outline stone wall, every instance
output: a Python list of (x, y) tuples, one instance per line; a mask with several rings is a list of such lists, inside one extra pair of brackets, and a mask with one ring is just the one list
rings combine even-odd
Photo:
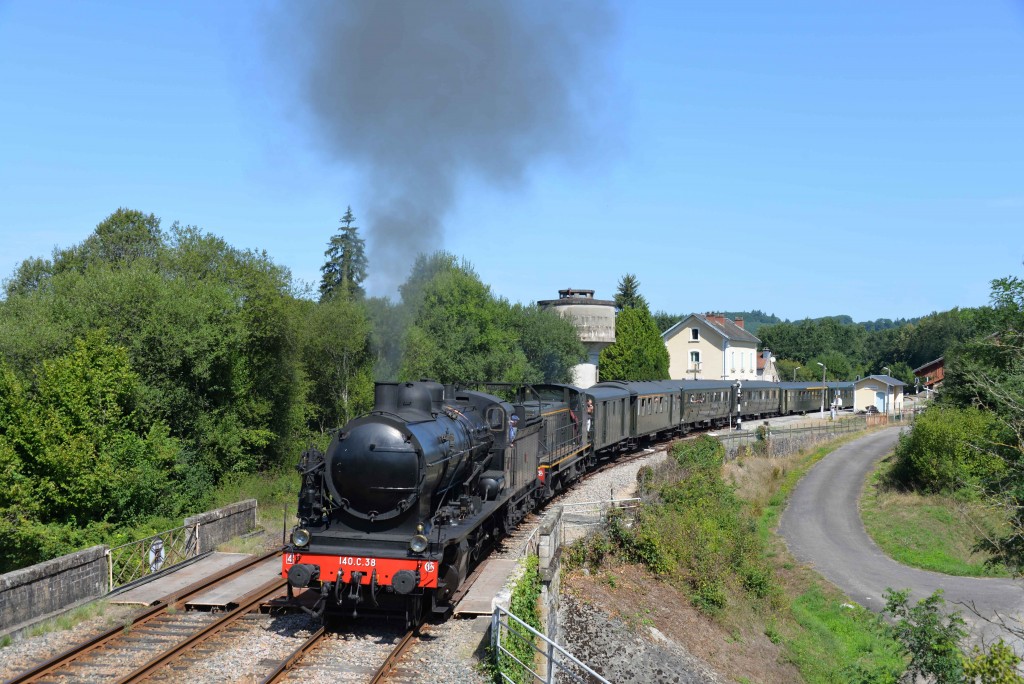
[(557, 643), (559, 635), (558, 613), (560, 605), (560, 561), (562, 550), (562, 507), (556, 507), (545, 515), (538, 530), (538, 545), (539, 571), (541, 582), (541, 612), (545, 635)]
[(96, 546), (5, 574), (0, 576), (0, 634), (10, 631), (16, 626), (71, 607), (88, 600), (100, 597), (106, 593), (108, 588), (108, 570), (106, 556), (107, 546)]
[(199, 526), (192, 534), (199, 537), (190, 537), (188, 545), (198, 542), (197, 553), (204, 553), (215, 550), (216, 546), (254, 530), (256, 526), (256, 516), (257, 500), (249, 499), (225, 507), (186, 518), (184, 522), (185, 527)]

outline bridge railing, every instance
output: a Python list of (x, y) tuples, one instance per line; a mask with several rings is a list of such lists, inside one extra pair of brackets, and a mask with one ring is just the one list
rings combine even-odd
[(107, 553), (109, 590), (113, 590), (141, 578), (199, 555), (199, 524), (170, 529), (146, 538), (110, 548)]

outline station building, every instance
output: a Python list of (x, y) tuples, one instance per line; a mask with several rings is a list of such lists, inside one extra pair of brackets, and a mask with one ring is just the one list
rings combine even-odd
[(695, 313), (688, 316), (661, 334), (670, 356), (669, 374), (671, 379), (740, 380), (758, 380), (758, 346), (761, 340), (744, 329), (743, 318), (729, 319), (722, 315), (712, 313), (700, 314)]
[(870, 406), (874, 406), (881, 413), (893, 414), (902, 410), (903, 402), (903, 388), (906, 383), (887, 375), (871, 375), (859, 380), (854, 383), (854, 411), (866, 410)]

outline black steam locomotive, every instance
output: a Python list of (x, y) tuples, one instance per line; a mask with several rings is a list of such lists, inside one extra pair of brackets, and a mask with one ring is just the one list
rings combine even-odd
[(489, 541), (513, 529), (536, 504), (584, 472), (586, 443), (578, 418), (584, 409), (581, 391), (569, 387), (549, 386), (515, 404), (483, 392), (460, 391), (431, 382), (381, 383), (376, 386), (374, 410), (337, 433), (325, 453), (309, 449), (301, 458), (302, 487), (299, 499), (298, 523), (284, 557), (283, 570), (291, 588), (319, 588), (320, 596), (313, 612), (404, 611), (409, 622), (418, 624), (425, 610), (442, 613)]
[(683, 434), (696, 427), (716, 427), (745, 419), (803, 410), (826, 395), (844, 396), (848, 407), (852, 402), (852, 383), (783, 383), (686, 380), (682, 381), (600, 383), (585, 390), (567, 385), (540, 385), (521, 388), (511, 402), (480, 391), (459, 390), (433, 382), (377, 383), (373, 412), (351, 422), (335, 435), (325, 454), (311, 449), (301, 457), (302, 484), (298, 510), (299, 521), (284, 555), (282, 574), (288, 579), (289, 596), (299, 587), (319, 591), (313, 614), (404, 613), (408, 623), (418, 624), (427, 612), (444, 613), (488, 543), (510, 532), (529, 511), (542, 504), (603, 459), (648, 439)]

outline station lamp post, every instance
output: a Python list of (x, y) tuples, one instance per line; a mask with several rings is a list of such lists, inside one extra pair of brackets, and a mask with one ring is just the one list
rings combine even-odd
[[(890, 384), (887, 379), (886, 383), (887, 387), (886, 392), (886, 399), (885, 403), (886, 413), (888, 416), (889, 402), (889, 394)], [(891, 377), (891, 371), (890, 367), (883, 367), (887, 377)]]
[(822, 388), (821, 413), (821, 419), (824, 420), (824, 412), (825, 400), (826, 388), (825, 384), (826, 372), (826, 365), (820, 362), (815, 362), (823, 368), (822, 383), (823, 383)]
[(795, 383), (796, 379), (796, 371), (803, 367), (801, 366), (797, 366), (793, 371), (793, 380)]

